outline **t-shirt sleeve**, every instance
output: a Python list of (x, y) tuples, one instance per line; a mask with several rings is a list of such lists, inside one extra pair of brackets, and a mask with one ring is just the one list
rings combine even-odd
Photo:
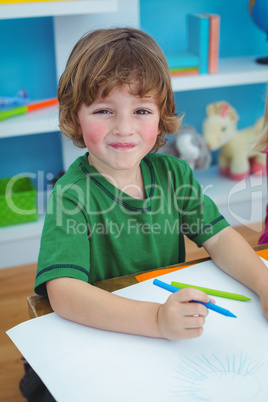
[(46, 282), (52, 279), (63, 277), (70, 277), (88, 282), (90, 266), (90, 242), (89, 244), (90, 232), (89, 223), (86, 218), (86, 214), (83, 213), (83, 208), (75, 198), (58, 195), (54, 191), (50, 198), (42, 234), (37, 267), (37, 274), (34, 289), (37, 294), (42, 295), (46, 295)]
[(193, 177), (193, 173), (187, 164), (184, 164), (184, 178), (187, 177), (187, 180), (183, 183), (187, 183), (182, 186), (179, 193), (179, 202), (180, 212), (182, 215), (182, 224), (181, 228), (184, 234), (190, 239), (196, 243), (198, 247), (201, 247), (203, 243), (229, 225), (225, 218), (222, 216), (213, 200), (204, 194), (200, 185)]

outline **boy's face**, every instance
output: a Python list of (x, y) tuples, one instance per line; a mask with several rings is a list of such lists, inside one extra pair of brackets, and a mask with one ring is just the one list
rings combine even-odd
[[(141, 160), (153, 147), (160, 132), (159, 127), (159, 112), (157, 104), (153, 96), (149, 96), (144, 98), (140, 98), (130, 93), (130, 88), (126, 83), (121, 86), (114, 88), (105, 99), (100, 96), (102, 92), (100, 89), (96, 99), (90, 106), (82, 105), (78, 112), (78, 119), (84, 141), (90, 153), (90, 162), (99, 172), (113, 175), (117, 170), (135, 171), (139, 166)], [(130, 87), (135, 91), (135, 85)]]

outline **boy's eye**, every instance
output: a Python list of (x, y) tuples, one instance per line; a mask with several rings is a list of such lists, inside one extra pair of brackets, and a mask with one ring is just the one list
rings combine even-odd
[(93, 113), (95, 114), (108, 114), (111, 112), (109, 110), (105, 109), (100, 109), (102, 110), (98, 110)]
[(137, 109), (135, 113), (138, 114), (143, 114), (141, 115), (145, 114), (143, 115), (148, 114), (150, 113), (148, 110), (144, 109), (138, 109), (138, 111)]

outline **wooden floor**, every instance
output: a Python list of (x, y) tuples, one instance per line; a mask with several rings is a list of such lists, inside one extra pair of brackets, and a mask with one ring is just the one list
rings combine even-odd
[(29, 319), (28, 315), (26, 298), (33, 293), (36, 265), (31, 265), (5, 269), (0, 270), (0, 402), (16, 402), (25, 401), (19, 390), (19, 380), (23, 377), (24, 371), (20, 353), (9, 338), (5, 333), (9, 329), (20, 323)]
[[(21, 355), (9, 338), (5, 333), (9, 329), (18, 324), (29, 319), (27, 309), (26, 297), (33, 294), (33, 290), (36, 267), (36, 264), (0, 270), (0, 402), (20, 402), (26, 399), (20, 394), (19, 387), (19, 382), (23, 375), (24, 371), (21, 360)], [(259, 225), (252, 225), (251, 228), (242, 227), (236, 228), (248, 241), (252, 246), (256, 246), (261, 232)], [(204, 249), (198, 249), (191, 241), (186, 241), (187, 257), (187, 261), (193, 260), (199, 258), (208, 256)]]

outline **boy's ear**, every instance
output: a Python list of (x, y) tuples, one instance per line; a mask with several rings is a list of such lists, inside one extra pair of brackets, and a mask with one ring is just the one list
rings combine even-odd
[(78, 117), (77, 113), (73, 112), (74, 111), (69, 111), (68, 116), (69, 123), (74, 130), (78, 132), (76, 133), (82, 136), (82, 132)]
[(82, 135), (82, 130), (80, 124), (78, 123), (77, 125), (78, 133), (81, 137)]
[(78, 116), (76, 116), (76, 126), (78, 135), (82, 136), (83, 135), (81, 126), (79, 122)]

